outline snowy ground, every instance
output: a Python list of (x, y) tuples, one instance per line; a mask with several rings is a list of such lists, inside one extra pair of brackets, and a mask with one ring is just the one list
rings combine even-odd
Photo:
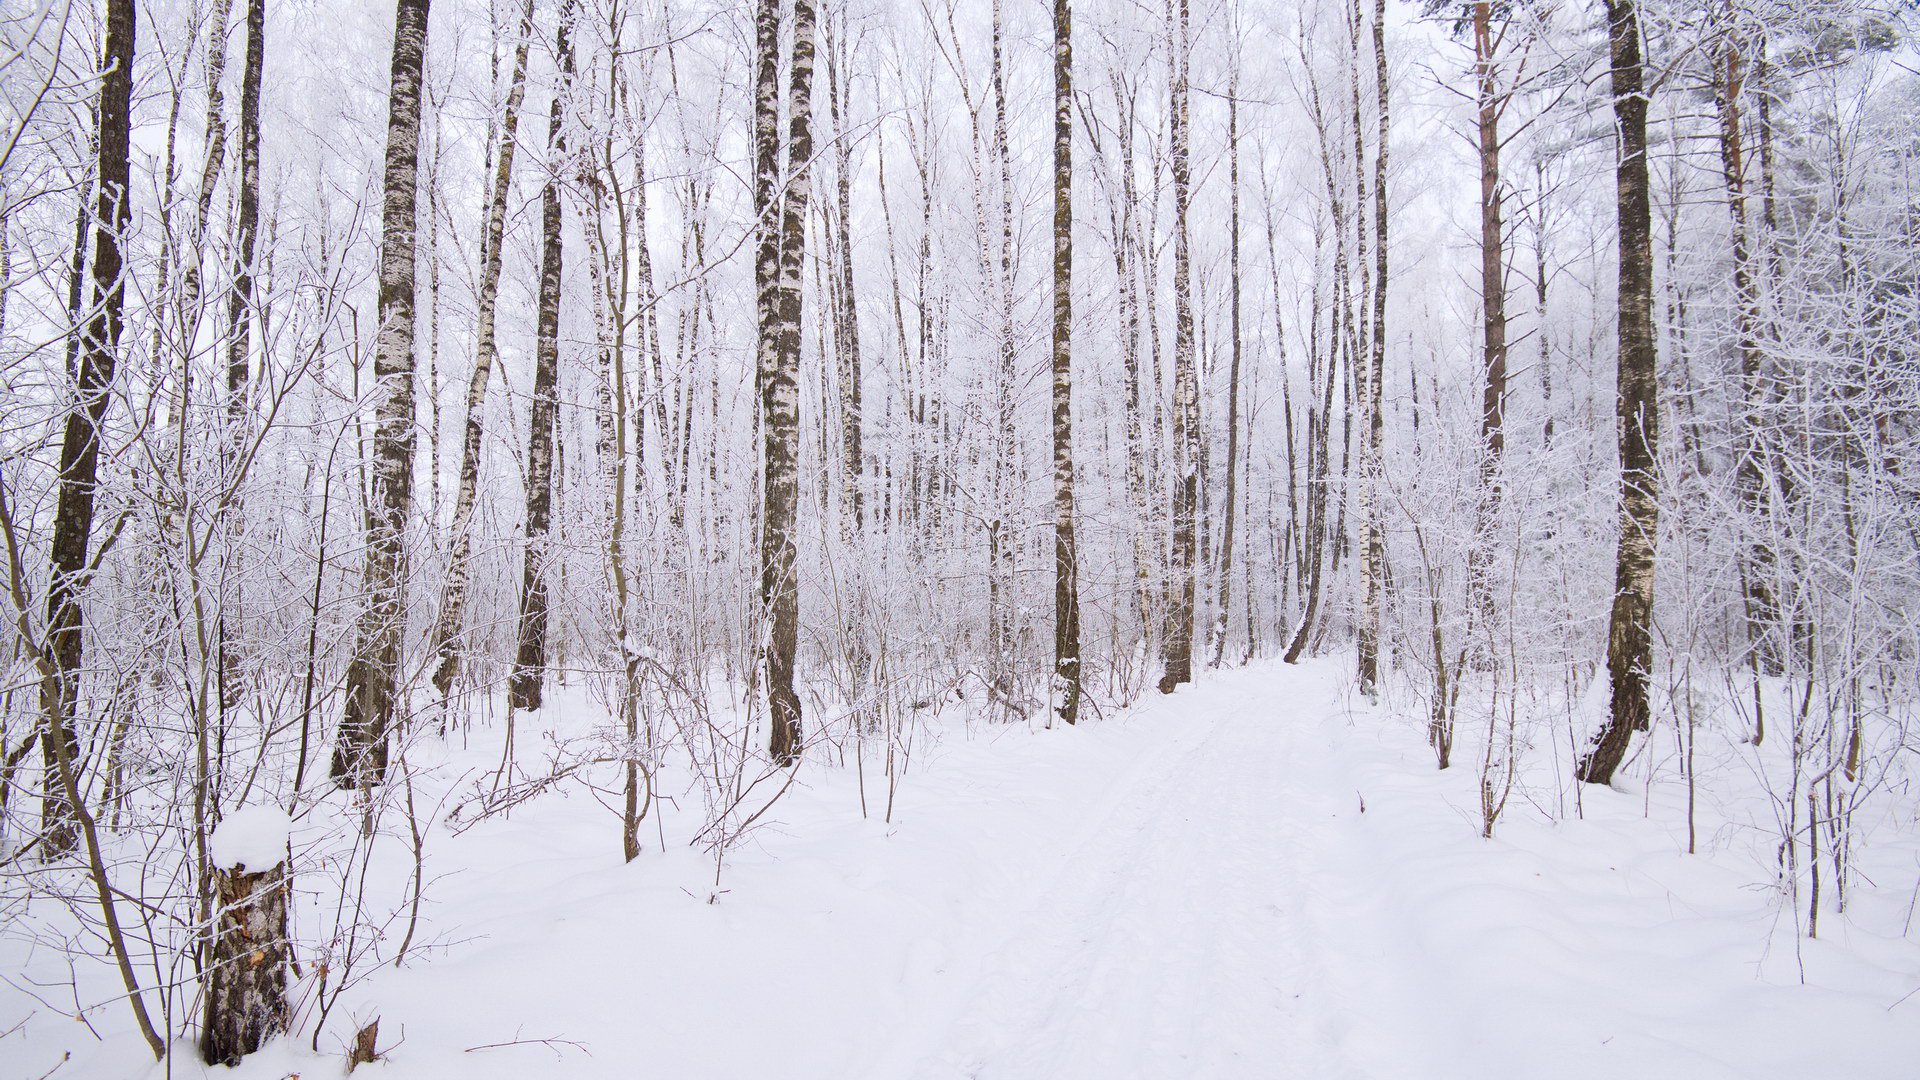
[[(1384, 1078), (1913, 1077), (1920, 1064), (1919, 934), (1904, 918), (1920, 862), (1911, 843), (1877, 847), (1881, 879), (1846, 918), (1825, 916), (1820, 941), (1800, 940), (1752, 843), (1718, 842), (1689, 857), (1670, 792), (1588, 792), (1584, 820), (1554, 822), (1525, 804), (1511, 810), (1493, 841), (1480, 840), (1472, 769), (1436, 773), (1417, 725), (1373, 711), (1343, 691), (1345, 667), (1329, 661), (1297, 670), (1274, 664), (1202, 676), (1201, 684), (1079, 729), (950, 732), (915, 764), (891, 826), (861, 818), (853, 771), (809, 765), (768, 826), (733, 854), (715, 897), (712, 862), (677, 844), (621, 865), (614, 822), (590, 797), (548, 797), (457, 836), (433, 836), (425, 935), (444, 946), (374, 975), (340, 1009), (358, 1019), (379, 1015), (386, 1060), (362, 1075), (428, 1080), (534, 1076), (890, 1080), (1218, 1077)], [(40, 1020), (8, 1042), (24, 1049), (0, 1074), (36, 1077), (70, 1047), (76, 1057), (55, 1076), (138, 1076), (137, 1059)], [(227, 1076), (334, 1076), (342, 1067), (338, 1037), (315, 1055), (278, 1044)], [(201, 1071), (183, 1049), (174, 1076)]]

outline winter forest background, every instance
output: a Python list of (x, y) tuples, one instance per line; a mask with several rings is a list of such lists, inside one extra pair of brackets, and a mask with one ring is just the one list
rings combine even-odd
[[(804, 888), (770, 869), (816, 831), (875, 825), (834, 850), (853, 867), (921, 819), (1032, 831), (984, 802), (971, 822), (948, 797), (1026, 766), (1093, 800), (1122, 749), (1169, 762), (1183, 723), (1276, 728), (1169, 785), (1227, 779), (1405, 827), (1457, 870), (1524, 848), (1712, 866), (1667, 893), (1717, 930), (1760, 1007), (1727, 1032), (1829, 1028), (1856, 1056), (1845, 1075), (1890, 1075), (1920, 987), (1920, 791), (1920, 62), (1909, 4), (1751, 0), (1446, 2), (858, 0), (398, 0), (12, 0), (0, 5), (0, 658), (0, 1073), (110, 1076), (277, 1056), (258, 1076), (315, 1068), (311, 1054), (405, 1064), (402, 995), (431, 999), (500, 896), (533, 881), (551, 844), (618, 910), (620, 889), (655, 889), (621, 934), (658, 935), (685, 905), (776, 913)], [(618, 1066), (589, 1042), (531, 1028), (439, 1052), (423, 1019), (414, 1076), (532, 1050), (559, 1069)], [(1418, 813), (1324, 771), (1373, 745), (1400, 748), (1368, 777)], [(673, 1075), (745, 1075), (695, 1055)], [(752, 929), (716, 947), (751, 969)], [(461, 873), (493, 883), (462, 907)]]

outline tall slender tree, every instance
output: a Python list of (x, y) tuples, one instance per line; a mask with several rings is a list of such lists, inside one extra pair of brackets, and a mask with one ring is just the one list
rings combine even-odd
[(549, 113), (548, 142), (548, 175), (542, 190), (542, 241), (526, 481), (526, 529), (516, 657), (509, 683), (509, 702), (514, 709), (539, 709), (548, 665), (549, 606), (547, 576), (550, 521), (555, 480), (559, 323), (564, 254), (560, 184), (568, 162), (567, 113), (575, 62), (571, 41), (576, 1), (564, 0), (555, 37), (558, 71)]
[(46, 647), (42, 662), (42, 743), (45, 768), (41, 844), (49, 859), (74, 850), (86, 815), (75, 775), (78, 753), (75, 730), (84, 653), (84, 592), (89, 576), (102, 432), (111, 398), (126, 301), (122, 240), (132, 225), (129, 158), (132, 78), (135, 43), (135, 5), (129, 0), (115, 0), (107, 6), (106, 36), (96, 120), (96, 181), (92, 221), (91, 313), (73, 328), (77, 365), (71, 369), (74, 381), (62, 439), (46, 601)]
[(815, 10), (811, 0), (795, 0), (789, 80), (785, 183), (782, 189), (778, 55), (780, 21), (778, 0), (760, 0), (756, 12), (755, 166), (754, 201), (756, 216), (756, 296), (759, 320), (756, 369), (762, 438), (761, 605), (765, 627), (762, 647), (768, 687), (771, 755), (781, 766), (796, 763), (802, 750), (801, 703), (794, 685), (799, 615), (795, 525), (798, 506), (799, 394), (804, 243), (813, 149), (810, 113), (815, 44)]
[(247, 44), (243, 62), (238, 140), (239, 167), (234, 228), (235, 263), (228, 308), (226, 388), (232, 439), (239, 439), (246, 404), (251, 346), (250, 321), (253, 316), (259, 218), (260, 188), (261, 88), (264, 66), (265, 0), (247, 0)]
[[(1760, 297), (1750, 234), (1742, 105), (1751, 48), (1740, 3), (1730, 1), (1719, 14), (1712, 57), (1722, 173), (1728, 207), (1734, 292), (1734, 318), (1739, 358), (1739, 425), (1735, 480), (1746, 529), (1756, 529), (1766, 516), (1768, 488), (1764, 480), (1766, 450), (1760, 417), (1763, 401)], [(1753, 666), (1768, 674), (1779, 673), (1783, 656), (1778, 642), (1779, 608), (1771, 582), (1775, 569), (1771, 544), (1749, 538), (1741, 543), (1740, 574), (1743, 586), (1745, 619)]]
[(346, 706), (330, 767), (331, 777), (342, 787), (368, 788), (383, 781), (387, 765), (389, 736), (397, 713), (406, 615), (407, 556), (404, 533), (413, 507), (415, 278), (417, 179), (423, 64), (430, 0), (397, 0), (390, 78), (389, 118), (384, 163), (382, 236), (373, 395), (376, 421), (372, 447), (371, 490), (365, 524), (364, 606), (357, 621), (345, 689)]
[(1468, 551), (1469, 618), (1485, 625), (1491, 622), (1493, 601), (1491, 533), (1502, 502), (1506, 435), (1505, 426), (1508, 374), (1508, 333), (1506, 309), (1506, 229), (1504, 217), (1505, 189), (1501, 174), (1500, 122), (1512, 94), (1502, 83), (1500, 48), (1509, 28), (1509, 13), (1489, 0), (1475, 0), (1468, 19), (1473, 51), (1476, 122), (1475, 132), (1480, 171), (1479, 200), (1482, 339), (1480, 439), (1474, 537)]
[(1363, 599), (1358, 642), (1359, 683), (1363, 692), (1377, 694), (1380, 676), (1380, 649), (1386, 556), (1379, 488), (1383, 466), (1385, 409), (1384, 370), (1386, 347), (1386, 306), (1389, 275), (1388, 178), (1389, 173), (1390, 97), (1385, 39), (1385, 0), (1375, 0), (1372, 23), (1372, 40), (1375, 64), (1377, 134), (1374, 167), (1374, 256), (1372, 334), (1366, 383), (1364, 461), (1361, 491), (1365, 508), (1362, 556)]
[(1618, 230), (1617, 407), (1621, 475), (1614, 594), (1609, 622), (1607, 664), (1611, 681), (1610, 713), (1605, 725), (1578, 764), (1577, 774), (1584, 783), (1608, 784), (1624, 758), (1633, 733), (1650, 725), (1649, 684), (1653, 657), (1651, 627), (1658, 518), (1656, 455), (1658, 436), (1657, 351), (1653, 332), (1651, 218), (1647, 125), (1650, 93), (1644, 79), (1641, 29), (1635, 0), (1607, 0), (1612, 90), (1617, 141), (1616, 186)]
[[(264, 63), (265, 0), (247, 0), (247, 42), (242, 71), (239, 133), (239, 177), (235, 196), (234, 269), (229, 293), (226, 332), (226, 410), (227, 436), (222, 445), (227, 465), (223, 484), (235, 484), (248, 431), (247, 413), (259, 223), (261, 82)], [(227, 574), (221, 580), (226, 595), (219, 608), (218, 695), (223, 708), (234, 703), (238, 693), (236, 642), (239, 593), (237, 575)], [(239, 524), (229, 512), (223, 526), (232, 536)], [(238, 509), (238, 490), (227, 499), (229, 511)]]
[[(979, 208), (982, 236), (982, 256), (993, 291), (996, 364), (991, 377), (993, 410), (992, 505), (988, 510), (990, 684), (1009, 713), (1014, 701), (1016, 639), (1020, 637), (1016, 575), (1022, 532), (1015, 515), (1024, 487), (1016, 426), (1018, 363), (1012, 156), (1004, 52), (1004, 0), (993, 0), (991, 7), (991, 36), (989, 76), (993, 105), (990, 145), (997, 171), (997, 246), (987, 238), (984, 205)], [(986, 189), (984, 170), (976, 178), (976, 194)]]
[(70, 329), (69, 349), (72, 396), (64, 420), (51, 544), (45, 640), (37, 658), (42, 715), (39, 740), (44, 758), (41, 842), (43, 856), (50, 860), (69, 854), (84, 839), (87, 867), (107, 940), (138, 1028), (157, 1061), (165, 1056), (165, 1038), (154, 1026), (135, 973), (93, 815), (83, 796), (76, 730), (85, 621), (84, 594), (91, 572), (92, 539), (102, 435), (124, 323), (126, 290), (122, 241), (132, 226), (130, 175), (131, 109), (137, 14), (134, 0), (108, 0), (95, 126), (94, 205), (91, 216), (81, 206), (69, 308), (75, 311), (87, 229), (93, 233), (89, 314)]
[(1072, 44), (1070, 0), (1054, 0), (1054, 167), (1052, 401), (1053, 472), (1055, 504), (1055, 649), (1054, 677), (1057, 715), (1068, 725), (1077, 721), (1082, 689), (1080, 617), (1078, 593), (1078, 556), (1075, 527), (1072, 398)]
[(1171, 610), (1163, 655), (1164, 665), (1158, 689), (1167, 694), (1191, 679), (1192, 650), (1197, 592), (1198, 481), (1200, 436), (1189, 222), (1191, 197), (1189, 130), (1189, 0), (1172, 0), (1169, 6), (1172, 61), (1170, 100), (1170, 147), (1174, 200), (1174, 276), (1175, 340), (1173, 364), (1174, 400), (1171, 420), (1174, 460), (1172, 500)]
[[(192, 337), (200, 321), (203, 271), (208, 224), (227, 149), (227, 131), (225, 109), (225, 80), (228, 28), (233, 0), (215, 0), (207, 14), (207, 42), (203, 64), (207, 86), (207, 108), (202, 167), (193, 214), (187, 228), (179, 301), (176, 310), (182, 355), (190, 357), (193, 347)], [(183, 399), (190, 381), (182, 378)], [(183, 377), (191, 372), (183, 360)]]
[(837, 27), (829, 17), (825, 39), (828, 108), (833, 130), (834, 199), (826, 217), (833, 240), (832, 246), (832, 320), (840, 410), (842, 530), (845, 537), (857, 536), (864, 525), (863, 372), (852, 240), (852, 191), (856, 134), (851, 128), (851, 100), (854, 77), (851, 34), (844, 11)]
[(527, 0), (519, 24), (508, 87), (494, 150), (490, 195), (481, 235), (481, 271), (477, 289), (475, 360), (468, 387), (459, 474), (451, 526), (452, 542), (444, 595), (433, 633), (432, 650), (437, 662), (432, 681), (442, 696), (450, 692), (461, 667), (462, 653), (459, 641), (471, 578), (472, 519), (477, 500), (481, 453), (484, 437), (484, 403), (491, 372), (498, 358), (496, 312), (503, 257), (502, 249), (516, 147), (518, 123), (524, 99), (529, 52), (533, 31), (533, 0)]
[(1240, 33), (1237, 7), (1230, 30), (1233, 36), (1227, 97), (1228, 117), (1229, 201), (1229, 365), (1227, 421), (1228, 433), (1224, 515), (1217, 580), (1217, 601), (1212, 630), (1212, 666), (1219, 667), (1224, 659), (1228, 626), (1239, 495), (1239, 462), (1241, 455), (1242, 302), (1241, 296), (1239, 118)]

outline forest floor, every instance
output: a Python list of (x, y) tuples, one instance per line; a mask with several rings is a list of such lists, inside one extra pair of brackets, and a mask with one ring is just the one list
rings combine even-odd
[[(1889, 879), (1857, 890), (1851, 914), (1824, 916), (1819, 941), (1800, 937), (1757, 844), (1738, 839), (1736, 800), (1717, 800), (1702, 855), (1690, 856), (1672, 790), (1588, 790), (1580, 820), (1558, 820), (1517, 793), (1493, 840), (1479, 839), (1477, 776), (1471, 762), (1438, 773), (1418, 723), (1350, 695), (1344, 665), (1328, 660), (1296, 668), (1259, 662), (1074, 729), (953, 728), (921, 751), (885, 824), (871, 761), (863, 819), (855, 769), (809, 764), (762, 828), (733, 850), (716, 886), (713, 860), (647, 825), (641, 858), (621, 864), (616, 820), (586, 792), (545, 798), (459, 834), (431, 836), (423, 950), (355, 986), (339, 1010), (357, 1021), (380, 1015), (384, 1061), (358, 1074), (424, 1080), (535, 1076), (880, 1080), (1139, 1078), (1594, 1078), (1913, 1077), (1920, 1053), (1919, 936), (1903, 920), (1920, 862), (1911, 843), (1876, 848)], [(332, 1076), (341, 1069), (341, 1036), (326, 1037), (319, 1056), (281, 1042), (222, 1077)], [(63, 1075), (130, 1075), (90, 1053)], [(183, 1050), (172, 1075), (200, 1072)]]

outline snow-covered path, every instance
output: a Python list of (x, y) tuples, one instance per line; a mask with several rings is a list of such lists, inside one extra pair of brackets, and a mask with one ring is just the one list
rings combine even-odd
[[(809, 765), (768, 828), (733, 853), (716, 894), (711, 861), (673, 841), (620, 865), (613, 823), (592, 799), (551, 797), (458, 836), (435, 834), (423, 950), (402, 969), (378, 971), (341, 1003), (342, 1016), (382, 1019), (385, 1076), (410, 1080), (564, 1077), (682, 1080), (1014, 1080), (1602, 1078), (1910, 1077), (1920, 1054), (1920, 995), (1920, 940), (1902, 927), (1903, 890), (1863, 895), (1858, 914), (1824, 923), (1820, 942), (1799, 941), (1765, 884), (1769, 867), (1737, 843), (1687, 857), (1671, 805), (1638, 794), (1592, 793), (1580, 821), (1514, 808), (1492, 842), (1478, 838), (1472, 769), (1434, 770), (1417, 724), (1353, 701), (1342, 664), (1206, 672), (1198, 684), (1075, 729), (953, 731), (918, 755), (891, 825), (861, 815), (854, 769)], [(327, 1062), (281, 1042), (226, 1076), (258, 1080), (337, 1069), (336, 1048), (321, 1040)], [(1914, 849), (1882, 848), (1893, 882)], [(133, 1075), (137, 1069), (87, 1068), (84, 1076)], [(198, 1072), (182, 1054), (173, 1075)]]
[(1362, 1075), (1348, 1060), (1342, 1010), (1329, 997), (1328, 943), (1309, 920), (1323, 874), (1324, 805), (1289, 780), (1302, 726), (1282, 722), (1280, 703), (1230, 683), (1182, 692), (1183, 724), (1134, 762), (1066, 843), (1047, 853), (1053, 872), (981, 901), (1011, 933), (986, 942), (957, 966), (965, 972), (920, 1006), (866, 1074), (879, 1078), (1265, 1077), (1278, 1074), (1334, 1078)]

